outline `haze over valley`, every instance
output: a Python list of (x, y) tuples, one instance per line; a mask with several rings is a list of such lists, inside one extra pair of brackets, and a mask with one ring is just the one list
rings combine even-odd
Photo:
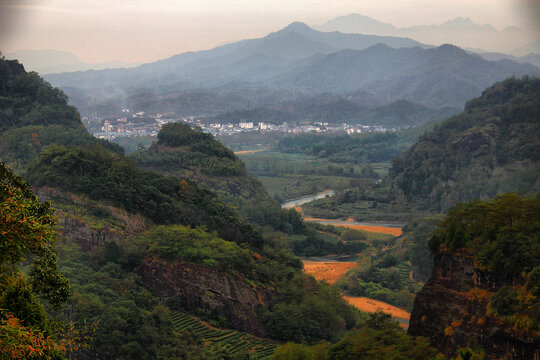
[(180, 54), (167, 59), (130, 69), (106, 70), (46, 75), (47, 80), (65, 90), (72, 102), (86, 118), (94, 117), (114, 119), (122, 117), (122, 109), (150, 114), (166, 113), (168, 118), (193, 117), (210, 117), (218, 123), (226, 118), (228, 123), (250, 122), (291, 123), (340, 123), (383, 126), (393, 128), (400, 128), (420, 125), (440, 113), (440, 119), (458, 112), (470, 98), (479, 95), (486, 86), (510, 76), (540, 75), (540, 68), (528, 63), (520, 63), (510, 60), (489, 61), (452, 45), (428, 46), (409, 39), (358, 34), (326, 33), (317, 31), (302, 23), (294, 23), (262, 38), (237, 42), (206, 51)]

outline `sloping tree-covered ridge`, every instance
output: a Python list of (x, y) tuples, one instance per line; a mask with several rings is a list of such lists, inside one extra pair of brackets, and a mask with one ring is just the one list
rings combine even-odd
[(484, 91), (481, 97), (474, 99), (467, 103), (464, 112), (448, 119), (436, 127), (433, 131), (423, 134), (415, 145), (394, 160), (389, 175), (394, 188), (406, 196), (408, 200), (420, 203), (436, 211), (448, 209), (458, 201), (469, 201), (476, 198), (490, 198), (498, 194), (509, 192), (532, 193), (540, 191), (537, 176), (540, 170), (540, 123), (537, 118), (540, 111), (540, 78), (525, 77), (521, 79), (511, 78), (496, 84)]
[[(49, 203), (41, 203), (24, 179), (16, 175), (0, 161), (0, 359), (32, 358), (61, 358), (66, 351), (67, 342), (63, 339), (58, 339), (40, 302), (40, 298), (57, 308), (68, 299), (71, 293), (69, 281), (57, 270), (57, 257), (54, 245), (56, 238), (56, 221), (53, 210)], [(23, 275), (19, 267), (25, 262), (31, 263), (29, 275)]]
[(36, 159), (41, 151), (45, 150), (47, 146), (53, 143), (65, 145), (86, 146), (94, 144), (99, 144), (116, 153), (123, 153), (123, 149), (117, 145), (95, 138), (88, 133), (80, 120), (80, 115), (75, 107), (68, 105), (66, 95), (60, 90), (51, 86), (34, 72), (27, 73), (22, 65), (15, 60), (6, 60), (0, 57), (0, 131), (2, 135), (0, 139), (0, 159), (18, 171), (22, 171), (31, 160)]
[(380, 360), (392, 359), (399, 360), (413, 359), (418, 360), (445, 359), (437, 356), (437, 350), (430, 346), (428, 339), (421, 337), (412, 337), (407, 335), (388, 314), (379, 312), (369, 315), (359, 330), (353, 330), (349, 332), (338, 342), (334, 344), (323, 343), (312, 346), (302, 344), (288, 343), (277, 348), (274, 354), (274, 360), (292, 360), (296, 359), (317, 360), (355, 360), (359, 359)]
[(477, 201), (458, 204), (450, 210), (445, 220), (438, 225), (429, 242), (429, 247), (433, 251), (445, 248), (450, 250), (465, 249), (473, 255), (480, 266), (487, 269), (505, 279), (509, 285), (500, 288), (490, 301), (490, 310), (504, 322), (524, 331), (540, 334), (540, 195), (533, 198), (523, 198), (514, 194), (505, 194), (489, 202)]
[(219, 201), (211, 191), (201, 189), (194, 183), (183, 180), (178, 180), (139, 170), (133, 162), (121, 155), (116, 155), (99, 146), (83, 148), (67, 147), (53, 145), (40, 155), (39, 160), (31, 165), (27, 171), (28, 177), (35, 186), (46, 186), (59, 187), (66, 190), (84, 194), (94, 199), (108, 201), (131, 212), (143, 214), (158, 224), (171, 224), (178, 223), (194, 226), (207, 226), (209, 230), (215, 230), (225, 239), (239, 243), (247, 243), (253, 246), (260, 246), (262, 242), (260, 235), (253, 230), (250, 225), (240, 220), (235, 212), (228, 206)]

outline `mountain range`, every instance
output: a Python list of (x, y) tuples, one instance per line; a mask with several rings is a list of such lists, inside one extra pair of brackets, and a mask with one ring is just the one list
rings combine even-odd
[(84, 62), (74, 55), (68, 52), (48, 49), (40, 50), (20, 50), (10, 53), (5, 54), (7, 59), (17, 59), (25, 65), (26, 70), (31, 71), (35, 71), (41, 74), (46, 74), (66, 72), (84, 71), (89, 70), (97, 70), (117, 68), (127, 68), (139, 65), (141, 63), (128, 63), (117, 61), (90, 63)]
[(453, 45), (443, 45), (434, 49), (410, 48), (393, 49), (381, 43), (362, 51), (354, 50), (344, 50), (316, 60), (307, 66), (286, 75), (278, 80), (288, 85), (300, 88), (306, 88), (319, 92), (349, 93), (360, 90), (369, 92), (385, 102), (391, 102), (402, 99), (432, 107), (453, 106), (460, 106), (500, 76), (504, 78), (514, 75), (539, 74), (539, 68), (526, 64), (519, 64), (509, 61), (489, 62), (478, 56), (472, 55)]
[(308, 63), (315, 58), (346, 49), (363, 50), (373, 45), (381, 43), (394, 48), (419, 46), (426, 47), (425, 45), (410, 39), (357, 34), (327, 33), (316, 31), (303, 23), (295, 22), (281, 30), (259, 39), (244, 40), (203, 51), (182, 53), (166, 59), (142, 65), (134, 69), (124, 70), (89, 71), (82, 74), (58, 74), (46, 76), (48, 80), (58, 86), (68, 87), (77, 84), (79, 88), (91, 88), (97, 85), (118, 85), (118, 83), (133, 85), (150, 80), (168, 84), (180, 83), (183, 88), (209, 87), (222, 85), (234, 81), (263, 81)]
[(530, 64), (521, 64), (511, 60), (489, 61), (451, 45), (431, 47), (406, 38), (356, 34), (328, 33), (317, 31), (302, 23), (293, 23), (285, 28), (259, 39), (244, 40), (205, 51), (185, 53), (134, 68), (45, 75), (46, 80), (65, 91), (84, 116), (96, 111), (105, 116), (115, 116), (122, 107), (139, 111), (156, 112), (171, 111), (184, 116), (199, 114), (215, 115), (243, 109), (272, 107), (299, 102), (316, 104), (317, 98), (324, 94), (367, 107), (381, 106), (402, 100), (433, 109), (446, 107), (461, 108), (469, 98), (479, 95), (486, 86), (511, 76), (540, 75), (540, 69)]
[(358, 14), (351, 14), (338, 17), (314, 28), (321, 31), (329, 32), (338, 31), (346, 33), (356, 33), (407, 37), (427, 44), (436, 45), (451, 43), (464, 48), (482, 49), (486, 51), (507, 53), (517, 56), (522, 56), (532, 53), (540, 53), (540, 49), (538, 41), (538, 35), (515, 26), (509, 26), (499, 31), (489, 24), (481, 25), (474, 23), (471, 19), (459, 17), (436, 25), (423, 25), (399, 28), (391, 24), (382, 22), (369, 17)]

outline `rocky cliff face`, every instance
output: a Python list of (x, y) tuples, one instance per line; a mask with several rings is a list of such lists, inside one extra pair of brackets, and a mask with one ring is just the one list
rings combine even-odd
[(459, 347), (480, 347), (484, 349), (488, 359), (527, 359), (536, 360), (540, 359), (540, 337), (521, 334), (510, 328), (506, 327), (493, 315), (489, 312), (488, 305), (491, 297), (501, 286), (511, 284), (511, 280), (496, 276), (493, 272), (482, 270), (476, 265), (473, 257), (463, 251), (454, 252), (446, 251), (439, 251), (435, 258), (434, 268), (431, 277), (416, 297), (408, 331), (410, 335), (419, 336), (425, 336), (431, 339), (432, 344), (446, 354), (454, 354)]
[(190, 263), (169, 263), (156, 259), (147, 259), (134, 271), (140, 274), (148, 287), (164, 301), (172, 299), (176, 300), (182, 309), (192, 312), (202, 309), (211, 312), (215, 312), (227, 318), (227, 327), (245, 331), (258, 336), (266, 336), (266, 331), (257, 318), (255, 312), (255, 306), (264, 304), (269, 298), (269, 294), (248, 284), (244, 279), (239, 276), (230, 274), (226, 275), (210, 268), (201, 265)]

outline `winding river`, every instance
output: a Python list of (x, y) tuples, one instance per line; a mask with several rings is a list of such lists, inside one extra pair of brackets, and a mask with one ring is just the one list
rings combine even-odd
[[(351, 219), (344, 220), (340, 219), (324, 219), (320, 218), (304, 217), (304, 220), (310, 222), (316, 222), (321, 224), (352, 228), (374, 232), (390, 234), (396, 236), (401, 235), (401, 229), (406, 225), (401, 223), (366, 222), (360, 221), (355, 221)], [(310, 202), (335, 195), (335, 191), (330, 189), (316, 194), (308, 195), (288, 200), (282, 203), (281, 207), (287, 209), (300, 207), (300, 206)]]
[(316, 194), (308, 195), (288, 200), (283, 203), (282, 204), (282, 208), (287, 208), (285, 209), (294, 208), (310, 202), (335, 195), (335, 191), (333, 190), (327, 190)]

